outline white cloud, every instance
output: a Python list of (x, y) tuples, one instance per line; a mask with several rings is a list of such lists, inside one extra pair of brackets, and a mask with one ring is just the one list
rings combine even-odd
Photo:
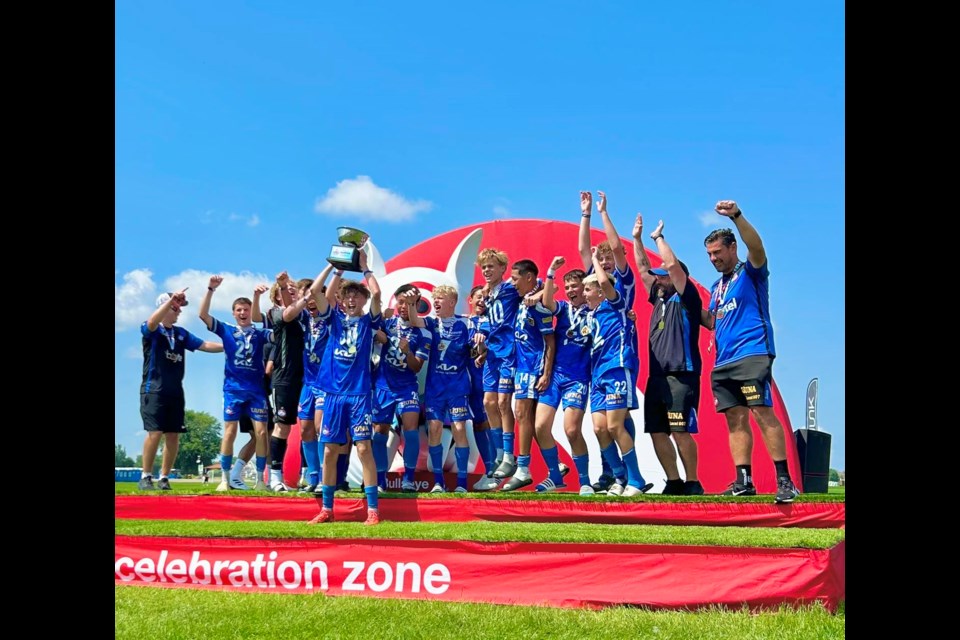
[(360, 175), (353, 179), (346, 179), (338, 182), (335, 187), (329, 189), (323, 199), (318, 199), (315, 208), (316, 212), (331, 215), (350, 215), (363, 219), (396, 222), (411, 220), (416, 213), (431, 210), (433, 205), (430, 201), (424, 200), (409, 201), (402, 196), (388, 189), (376, 185), (369, 176)]
[(493, 214), (498, 218), (510, 218), (512, 215), (512, 213), (507, 207), (499, 205), (493, 206)]
[(246, 224), (251, 227), (255, 227), (259, 225), (260, 219), (257, 214), (253, 214), (248, 220)]
[(721, 226), (721, 216), (714, 211), (706, 211), (699, 214), (698, 218), (703, 227), (716, 228)]
[[(137, 269), (123, 275), (123, 284), (115, 286), (115, 328), (117, 332), (136, 327), (149, 318), (155, 309), (155, 301), (160, 292), (181, 290), (188, 287), (187, 294), (189, 305), (181, 314), (179, 324), (196, 328), (200, 327), (198, 316), (200, 302), (207, 289), (211, 272), (190, 269), (166, 278), (159, 288), (154, 282), (149, 269)], [(274, 279), (265, 275), (244, 271), (237, 274), (226, 272), (218, 273), (225, 278), (212, 299), (211, 314), (223, 320), (232, 322), (232, 302), (239, 297), (253, 298), (253, 290), (257, 284), (271, 284)], [(266, 294), (261, 299), (261, 309), (266, 310), (269, 306)]]
[(255, 227), (259, 225), (260, 219), (258, 214), (253, 214), (249, 216), (244, 215), (234, 212), (227, 214), (223, 214), (213, 210), (207, 210), (200, 215), (200, 221), (202, 224), (221, 223), (240, 223), (250, 227)]

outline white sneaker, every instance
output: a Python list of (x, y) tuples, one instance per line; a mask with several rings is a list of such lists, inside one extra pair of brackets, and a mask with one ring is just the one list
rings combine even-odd
[(433, 486), (429, 492), (430, 493), (442, 493), (446, 492), (446, 490), (443, 485), (442, 485), (438, 483)]
[(459, 486), (455, 488), (453, 492), (455, 493), (459, 493), (463, 494), (467, 493), (467, 489), (461, 486)]
[(624, 491), (624, 486), (618, 482), (616, 482), (607, 490), (607, 495), (612, 495), (619, 496), (623, 495)]
[(291, 490), (282, 482), (272, 482), (269, 489), (273, 492), (278, 493), (287, 492)]
[(623, 490), (621, 497), (631, 497), (644, 494), (643, 493), (640, 488), (635, 487), (631, 485), (627, 485)]
[(416, 493), (417, 489), (415, 483), (412, 481), (406, 480), (402, 480), (401, 487), (401, 491), (407, 493)]
[(249, 488), (246, 484), (241, 478), (237, 478), (231, 477), (229, 481), (229, 488), (237, 490), (249, 490)]
[(581, 496), (593, 496), (597, 494), (591, 485), (583, 485), (580, 487), (579, 494)]
[(481, 492), (486, 491), (491, 491), (497, 488), (500, 483), (497, 479), (487, 475), (485, 475), (473, 485), (473, 491)]
[(269, 491), (269, 488), (261, 478), (259, 478), (254, 488), (257, 491)]
[(218, 485), (216, 489), (217, 492), (225, 492), (229, 491), (230, 487), (226, 479), (223, 479)]

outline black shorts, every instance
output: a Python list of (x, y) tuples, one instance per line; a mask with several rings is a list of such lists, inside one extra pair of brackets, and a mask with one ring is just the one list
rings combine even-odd
[(697, 413), (700, 397), (700, 375), (695, 373), (681, 373), (681, 374), (649, 377), (644, 394), (644, 433), (697, 432)]
[(272, 396), (275, 418), (275, 422), (287, 425), (293, 425), (297, 423), (301, 388), (296, 388), (290, 385), (279, 385), (274, 387)]
[(149, 393), (141, 395), (140, 411), (144, 426), (144, 430), (149, 432), (182, 433), (186, 431), (184, 424), (185, 418), (185, 400), (183, 396), (169, 396)]
[(773, 357), (760, 355), (745, 358), (713, 370), (711, 379), (716, 411), (721, 412), (735, 406), (773, 406), (772, 395), (772, 369)]

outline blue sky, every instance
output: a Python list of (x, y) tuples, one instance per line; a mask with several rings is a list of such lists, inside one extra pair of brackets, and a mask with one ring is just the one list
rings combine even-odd
[[(578, 190), (607, 191), (611, 216), (622, 235), (628, 236), (635, 214), (642, 211), (649, 231), (662, 217), (671, 246), (706, 287), (717, 278), (703, 247), (704, 235), (724, 222), (712, 209), (717, 199), (736, 199), (765, 242), (771, 274), (771, 304), (778, 354), (773, 372), (795, 428), (804, 427), (804, 394), (810, 378), (819, 377), (819, 424), (832, 435), (831, 467), (845, 469), (845, 76), (843, 3), (675, 2), (314, 3), (126, 1), (115, 4), (115, 438), (135, 458), (143, 446), (137, 398), (142, 364), (138, 325), (150, 315), (157, 293), (188, 285), (190, 302), (180, 323), (205, 339), (212, 338), (195, 316), (209, 274), (225, 275), (224, 292), (215, 297), (213, 314), (229, 319), (229, 301), (286, 268), (297, 277), (312, 277), (321, 269), (337, 225), (353, 223), (369, 231), (386, 260), (432, 236), (473, 223), (508, 218), (579, 219)], [(187, 355), (187, 407), (221, 416), (222, 355), (198, 353)]]

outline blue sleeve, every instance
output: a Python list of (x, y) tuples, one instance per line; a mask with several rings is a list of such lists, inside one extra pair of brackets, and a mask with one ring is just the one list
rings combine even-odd
[(763, 282), (767, 280), (769, 276), (768, 263), (770, 261), (765, 262), (760, 268), (756, 268), (747, 260), (744, 264), (745, 271), (750, 277), (750, 278), (756, 282)]
[(223, 339), (225, 339), (225, 335), (223, 335), (229, 331), (224, 327), (226, 326), (215, 317), (211, 317), (212, 322), (212, 326), (209, 330), (219, 336)]
[(432, 341), (432, 335), (426, 328), (419, 328), (418, 334), (418, 343), (416, 346), (415, 355), (419, 358), (425, 361), (429, 359)]
[(688, 278), (688, 282), (681, 297), (681, 301), (684, 307), (689, 311), (698, 315), (702, 307), (702, 302), (698, 290)]
[(143, 337), (149, 337), (153, 334), (159, 329), (159, 324), (157, 329), (151, 332), (148, 327), (148, 322), (144, 321), (141, 325), (141, 333)]
[(194, 351), (203, 345), (204, 341), (190, 332), (185, 329), (181, 329), (184, 335), (185, 348), (191, 351)]
[(553, 319), (553, 315), (547, 308), (542, 306), (542, 304), (538, 303), (534, 308), (537, 319), (536, 325), (540, 333), (545, 335), (554, 333)]

